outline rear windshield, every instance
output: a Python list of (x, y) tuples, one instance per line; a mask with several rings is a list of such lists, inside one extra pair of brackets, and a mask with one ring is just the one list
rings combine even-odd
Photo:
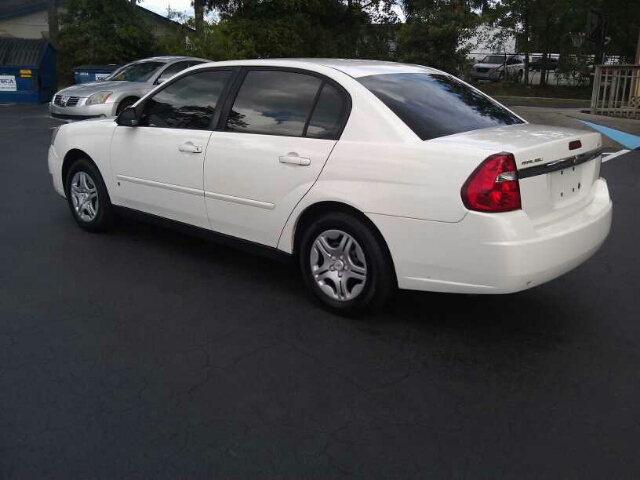
[(422, 140), (426, 140), (468, 131), (492, 127), (523, 123), (519, 118), (487, 97), (456, 79), (445, 74), (404, 73), (367, 76), (357, 79), (373, 93), (415, 132)]

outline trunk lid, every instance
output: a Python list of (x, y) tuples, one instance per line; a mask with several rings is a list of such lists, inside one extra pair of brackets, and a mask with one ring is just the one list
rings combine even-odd
[[(573, 129), (527, 124), (521, 124), (471, 131), (431, 140), (440, 143), (450, 143), (460, 148), (476, 149), (480, 151), (478, 162), (492, 154), (506, 152), (514, 155), (518, 172), (522, 203), (522, 208), (536, 224), (545, 224), (582, 208), (590, 201), (592, 184), (599, 178), (601, 158), (600, 153), (602, 142), (600, 133)], [(580, 146), (570, 148), (570, 143), (580, 141)]]

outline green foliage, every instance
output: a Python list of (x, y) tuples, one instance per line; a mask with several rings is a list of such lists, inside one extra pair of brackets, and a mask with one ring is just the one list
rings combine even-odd
[(469, 50), (463, 47), (463, 43), (471, 37), (479, 22), (479, 16), (472, 12), (469, 4), (461, 1), (447, 0), (405, 0), (404, 9), (407, 14), (407, 20), (400, 30), (397, 41), (397, 56), (399, 60), (406, 62), (427, 65), (455, 74), (462, 74), (468, 66), (467, 56)]
[[(220, 21), (212, 24), (205, 24), (199, 34), (190, 36), (191, 44), (188, 48), (180, 39), (162, 40), (162, 51), (188, 53), (216, 60), (240, 58), (325, 57), (389, 58), (391, 41), (395, 35), (394, 24), (397, 20), (390, 10), (390, 4), (354, 1), (346, 3), (340, 0), (263, 0), (223, 1), (217, 0), (206, 3), (207, 8), (215, 7), (220, 15)], [(195, 25), (192, 19), (181, 19), (187, 23)]]
[(68, 0), (65, 4), (66, 11), (60, 17), (62, 27), (58, 36), (57, 43), (60, 54), (60, 73), (64, 76), (70, 75), (73, 67), (82, 64), (107, 64), (112, 63), (121, 64), (135, 59), (151, 55), (154, 50), (154, 38), (149, 25), (135, 6), (128, 0)]

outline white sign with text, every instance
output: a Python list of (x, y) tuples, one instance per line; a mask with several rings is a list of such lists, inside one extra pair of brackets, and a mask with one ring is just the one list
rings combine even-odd
[(17, 91), (17, 85), (16, 81), (15, 76), (9, 75), (0, 75), (0, 91)]

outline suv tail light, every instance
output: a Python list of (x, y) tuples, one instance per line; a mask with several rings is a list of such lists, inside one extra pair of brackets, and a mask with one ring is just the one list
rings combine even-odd
[(488, 157), (471, 175), (467, 180), (461, 190), (462, 200), (467, 209), (484, 212), (503, 212), (521, 209), (521, 199), (515, 159), (511, 153), (500, 153)]

